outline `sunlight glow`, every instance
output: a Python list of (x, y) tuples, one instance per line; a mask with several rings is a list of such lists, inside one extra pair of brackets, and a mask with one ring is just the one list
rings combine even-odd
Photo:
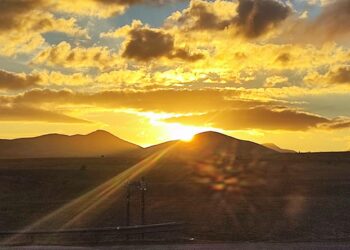
[(188, 142), (191, 141), (195, 134), (196, 135), (197, 134), (208, 130), (208, 128), (195, 127), (191, 126), (185, 126), (181, 124), (175, 123), (173, 124), (166, 124), (167, 128), (167, 129), (169, 132), (169, 137), (173, 140), (180, 140)]

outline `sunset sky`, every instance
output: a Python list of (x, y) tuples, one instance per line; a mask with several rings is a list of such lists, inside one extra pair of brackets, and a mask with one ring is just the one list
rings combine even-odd
[(242, 139), (263, 143), (275, 143), (281, 147), (302, 151), (350, 151), (350, 0), (191, 0), (0, 0), (0, 138), (12, 138), (33, 136), (50, 133), (83, 134), (99, 129), (104, 129), (124, 139), (145, 146), (173, 139), (187, 138), (196, 133), (208, 130), (214, 130)]

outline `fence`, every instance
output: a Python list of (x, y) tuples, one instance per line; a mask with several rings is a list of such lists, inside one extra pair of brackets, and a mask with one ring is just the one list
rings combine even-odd
[[(184, 223), (172, 222), (167, 223), (142, 225), (96, 228), (73, 229), (52, 231), (48, 230), (36, 231), (0, 231), (0, 238), (3, 245), (9, 245), (16, 244), (21, 245), (44, 244), (72, 244), (76, 243), (83, 244), (101, 244), (110, 242), (125, 241), (145, 238), (146, 239), (162, 239), (175, 240), (177, 233), (181, 234), (184, 228)], [(169, 234), (164, 237), (163, 233)], [(150, 235), (152, 237), (144, 237)]]

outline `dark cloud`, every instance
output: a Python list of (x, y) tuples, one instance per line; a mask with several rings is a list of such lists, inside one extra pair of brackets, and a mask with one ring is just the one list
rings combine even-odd
[(223, 18), (218, 14), (214, 13), (214, 9), (209, 9), (207, 3), (202, 1), (193, 1), (188, 9), (185, 10), (180, 17), (178, 17), (176, 21), (180, 24), (192, 30), (222, 30), (230, 26), (235, 26), (237, 29), (237, 33), (247, 38), (256, 38), (261, 36), (273, 29), (290, 15), (291, 11), (290, 7), (281, 1), (275, 0), (240, 0), (237, 9), (237, 15), (233, 16), (230, 18)]
[(188, 61), (195, 61), (203, 58), (204, 56), (201, 54), (191, 54), (186, 50), (178, 48), (175, 48), (173, 36), (161, 30), (152, 29), (145, 27), (133, 26), (128, 35), (128, 40), (126, 41), (125, 48), (122, 54), (123, 57), (135, 59), (141, 61), (148, 61), (152, 59), (163, 57), (174, 58), (179, 58)]
[(350, 119), (348, 118), (342, 118), (338, 119), (335, 119), (334, 122), (322, 125), (327, 129), (345, 129), (350, 128)]
[(341, 66), (343, 67), (338, 67), (337, 69), (332, 71), (327, 74), (328, 82), (332, 84), (332, 83), (345, 84), (350, 84), (350, 66)]
[(173, 51), (172, 54), (168, 55), (168, 58), (179, 58), (186, 61), (195, 61), (200, 60), (204, 58), (204, 55), (199, 53), (189, 53), (187, 50), (183, 49), (177, 49)]
[(38, 75), (24, 74), (18, 74), (11, 72), (0, 70), (0, 89), (14, 90), (30, 88), (31, 87), (36, 87), (41, 79)]
[(288, 64), (291, 60), (291, 55), (288, 53), (282, 53), (280, 54), (276, 57), (275, 62), (282, 64)]
[(14, 28), (17, 28), (18, 25), (24, 25), (24, 20), (20, 18), (23, 15), (27, 14), (33, 10), (39, 7), (43, 4), (43, 0), (0, 0), (0, 33), (6, 31), (10, 30)]
[(317, 127), (322, 124), (330, 123), (330, 121), (326, 118), (311, 114), (288, 109), (276, 110), (263, 107), (256, 107), (258, 108), (240, 109), (233, 109), (215, 112), (211, 112), (201, 115), (185, 116), (167, 119), (166, 122), (178, 122), (184, 124), (200, 126), (210, 126), (227, 130), (240, 130), (251, 129), (274, 130), (279, 130), (302, 131)]
[(346, 84), (350, 84), (350, 68), (349, 64), (344, 66), (332, 67), (329, 71), (324, 74), (321, 74), (317, 72), (313, 72), (306, 76), (305, 78), (306, 82), (309, 82), (313, 84), (324, 84), (329, 85), (340, 84), (338, 85)]
[(281, 22), (287, 18), (291, 12), (290, 7), (280, 1), (276, 0), (240, 0), (239, 5), (237, 10), (238, 14), (237, 19), (237, 24), (240, 28), (240, 32), (242, 32), (246, 38), (255, 38), (260, 36), (264, 34), (270, 30), (274, 28)]
[(125, 57), (131, 58), (144, 61), (163, 56), (169, 55), (174, 48), (174, 40), (172, 36), (161, 31), (155, 31), (150, 29), (144, 28), (136, 28), (129, 32), (130, 39), (127, 43), (123, 55)]
[(12, 105), (10, 106), (0, 106), (0, 121), (34, 121), (58, 123), (87, 123), (87, 121), (79, 119), (62, 114), (26, 106), (24, 105)]

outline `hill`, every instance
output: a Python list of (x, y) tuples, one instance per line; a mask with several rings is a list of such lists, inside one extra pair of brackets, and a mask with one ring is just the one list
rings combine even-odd
[(0, 140), (0, 158), (48, 158), (71, 157), (95, 157), (115, 155), (142, 148), (137, 145), (130, 143), (102, 130), (99, 130), (86, 135), (74, 135), (70, 136), (58, 134), (50, 134), (37, 137), (16, 139), (12, 140)]
[(213, 157), (217, 157), (235, 159), (243, 159), (247, 158), (251, 159), (264, 157), (264, 156), (277, 154), (276, 151), (253, 142), (241, 140), (220, 133), (208, 131), (210, 132), (206, 132), (200, 133), (194, 136), (192, 140), (188, 142), (182, 141), (172, 141), (149, 147), (143, 150), (143, 155), (148, 155), (167, 149), (167, 157), (176, 158), (180, 160), (186, 160), (198, 158), (204, 158), (209, 159)]
[(281, 153), (295, 153), (297, 152), (293, 150), (285, 149), (281, 148), (275, 144), (271, 143), (266, 143), (262, 145), (264, 146), (271, 149)]
[[(139, 159), (130, 159), (121, 157), (111, 158), (35, 159), (12, 159), (0, 160), (0, 201), (0, 231), (21, 229), (35, 222), (41, 222), (32, 229), (58, 229), (62, 228), (109, 227), (126, 225), (126, 185), (144, 177), (147, 183), (146, 202), (146, 223), (160, 223), (173, 221), (186, 223), (185, 237), (201, 241), (314, 241), (347, 238), (347, 230), (350, 226), (350, 198), (350, 182), (350, 153), (281, 154), (254, 143), (240, 140), (214, 132), (207, 132), (196, 135), (191, 142), (173, 141), (136, 151), (144, 155)], [(140, 224), (140, 191), (133, 185), (131, 204), (131, 225)], [(87, 167), (81, 169), (82, 163)]]

